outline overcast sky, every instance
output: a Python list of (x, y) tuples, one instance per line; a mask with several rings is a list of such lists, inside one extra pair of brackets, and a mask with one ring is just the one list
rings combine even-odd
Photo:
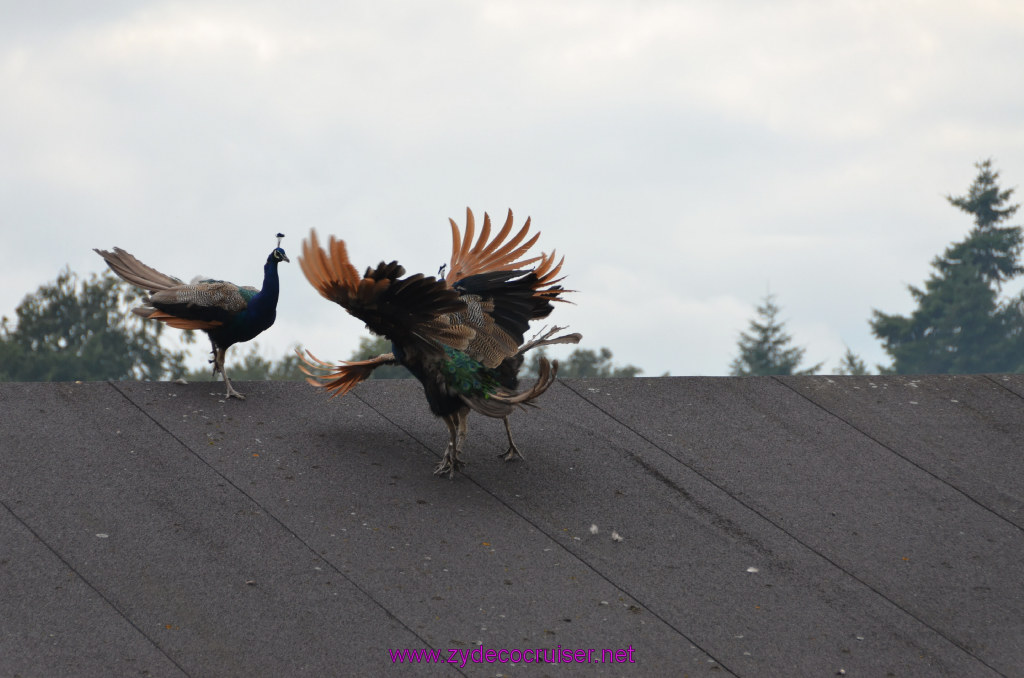
[[(905, 285), (923, 283), (932, 258), (972, 226), (943, 196), (964, 193), (976, 174), (973, 163), (992, 156), (1006, 188), (1024, 184), (1024, 4), (1018, 0), (965, 2), (556, 0), (357, 2), (328, 1), (0, 2), (0, 229), (6, 254), (0, 274), (0, 314), (11, 316), (20, 300), (67, 266), (81, 274), (103, 270), (91, 248), (121, 246), (161, 271), (187, 279), (200, 274), (258, 286), (277, 231), (294, 262), (284, 266), (277, 324), (258, 339), (265, 355), (276, 358), (299, 342), (324, 359), (348, 358), (364, 328), (308, 286), (295, 260), (310, 228), (347, 239), (356, 268), (396, 258), (411, 272), (434, 273), (450, 254), (449, 216), (462, 223), (467, 206), (502, 220), (507, 208), (542, 232), (540, 247), (563, 252), (576, 306), (559, 306), (551, 319), (584, 334), (584, 347), (612, 349), (617, 363), (635, 363), (649, 375), (726, 375), (738, 341), (766, 290), (776, 294), (794, 341), (831, 373), (847, 345), (872, 364), (889, 361), (866, 323), (873, 308), (906, 314), (913, 306)], [(206, 357), (201, 343), (192, 349), (195, 365)]]

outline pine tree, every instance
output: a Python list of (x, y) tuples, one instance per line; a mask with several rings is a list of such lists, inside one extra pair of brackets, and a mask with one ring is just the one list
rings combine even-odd
[(847, 346), (846, 350), (840, 363), (834, 373), (840, 375), (865, 375), (869, 373), (868, 369), (864, 361), (858, 356)]
[(1014, 191), (999, 189), (997, 172), (993, 171), (990, 159), (976, 164), (979, 172), (965, 196), (946, 196), (949, 203), (973, 216), (975, 224), (964, 240), (952, 244), (932, 262), (934, 270), (922, 288), (908, 287), (918, 306), (909, 317), (886, 314), (874, 309), (870, 327), (893, 359), (892, 371), (900, 374), (929, 373), (945, 374), (1019, 371), (1024, 364), (1020, 343), (1023, 329), (1019, 299), (1000, 301), (997, 294), (1002, 285), (1024, 271), (1019, 262), (1023, 238), (1020, 226), (1000, 226), (1017, 211), (1019, 205), (1007, 203)]
[(750, 320), (749, 332), (742, 332), (738, 343), (740, 354), (731, 363), (731, 372), (732, 376), (810, 374), (818, 373), (823, 363), (817, 364), (802, 370), (796, 370), (803, 358), (806, 349), (789, 345), (792, 339), (785, 331), (784, 323), (779, 321), (778, 316), (781, 310), (774, 300), (774, 295), (768, 293), (756, 310), (760, 320)]
[(948, 202), (974, 217), (975, 225), (966, 240), (950, 247), (940, 261), (940, 270), (961, 264), (967, 264), (977, 268), (982, 278), (998, 288), (1002, 283), (1024, 271), (1018, 261), (1022, 244), (1022, 232), (1019, 226), (997, 226), (1013, 216), (1019, 208), (1018, 204), (1006, 205), (1015, 189), (1001, 190), (997, 183), (1000, 174), (992, 169), (991, 158), (975, 165), (980, 172), (964, 197), (947, 196)]

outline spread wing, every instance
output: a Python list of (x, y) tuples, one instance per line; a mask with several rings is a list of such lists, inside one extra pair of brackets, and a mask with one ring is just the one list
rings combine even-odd
[(496, 271), (470, 276), (459, 281), (454, 286), (467, 306), (466, 310), (448, 315), (448, 322), (471, 328), (473, 332), (469, 342), (463, 350), (472, 358), (491, 368), (496, 367), (505, 359), (515, 355), (531, 320), (546, 316), (553, 309), (548, 300), (535, 294), (536, 277), (534, 273), (521, 271)]
[(460, 280), (477, 274), (501, 271), (533, 270), (537, 277), (536, 290), (555, 301), (566, 301), (558, 297), (560, 293), (572, 292), (555, 286), (563, 278), (557, 278), (565, 258), (556, 260), (558, 255), (553, 251), (549, 254), (542, 252), (539, 256), (525, 257), (540, 237), (540, 232), (528, 237), (532, 218), (527, 218), (524, 224), (511, 240), (506, 241), (513, 227), (513, 214), (510, 209), (501, 230), (491, 239), (491, 222), (488, 214), (484, 213), (484, 224), (474, 244), (473, 240), (476, 232), (474, 213), (467, 207), (466, 227), (464, 236), (454, 220), (449, 218), (452, 235), (452, 252), (445, 279), (452, 286)]
[[(403, 277), (406, 270), (396, 262), (381, 263), (375, 268), (368, 268), (362, 277), (350, 262), (344, 241), (331, 236), (326, 248), (320, 246), (315, 229), (304, 242), (299, 264), (308, 281), (322, 296), (340, 305), (351, 315), (363, 321), (372, 332), (385, 337), (407, 354), (442, 355), (444, 345), (465, 349), (473, 335), (472, 327), (452, 321), (451, 315), (466, 310), (466, 303), (460, 299), (460, 294), (441, 280), (419, 274)], [(310, 370), (305, 370), (312, 384), (323, 387), (337, 395), (346, 393), (371, 374), (377, 366), (398, 362), (393, 354), (389, 353), (364, 361), (344, 362), (334, 366), (310, 355), (298, 355)]]
[(467, 303), (467, 310), (453, 315), (453, 322), (463, 323), (473, 328), (474, 334), (466, 350), (467, 354), (489, 367), (494, 367), (503, 360), (516, 354), (530, 321), (546, 317), (553, 309), (551, 301), (566, 301), (560, 296), (569, 291), (562, 288), (559, 275), (565, 258), (558, 259), (555, 252), (529, 256), (529, 250), (538, 240), (540, 233), (530, 234), (531, 218), (509, 239), (513, 226), (513, 215), (510, 209), (501, 230), (492, 237), (490, 216), (485, 213), (483, 226), (477, 237), (473, 211), (467, 207), (466, 227), (464, 235), (454, 220), (450, 220), (452, 235), (452, 253), (445, 281), (459, 291)]
[(474, 244), (475, 226), (475, 218), (471, 209), (467, 207), (466, 227), (464, 237), (455, 221), (449, 218), (452, 234), (452, 253), (445, 280), (450, 284), (467, 277), (481, 273), (527, 269), (542, 257), (522, 258), (536, 242), (541, 233), (535, 234), (527, 240), (530, 227), (529, 217), (516, 235), (506, 242), (512, 229), (513, 215), (510, 209), (502, 229), (490, 239), (491, 223), (489, 215), (485, 213), (483, 227)]
[(316, 233), (312, 231), (309, 239), (304, 240), (300, 266), (308, 281), (326, 298), (342, 306), (350, 314), (364, 322), (372, 332), (387, 338), (395, 344), (429, 351), (433, 344), (442, 344), (458, 348), (466, 347), (472, 330), (444, 321), (446, 314), (456, 313), (467, 308), (458, 292), (440, 280), (418, 274), (405, 277), (405, 269), (396, 262), (381, 263), (375, 268), (368, 268), (361, 277), (350, 262), (344, 241), (331, 236), (326, 249), (320, 246)]
[[(302, 352), (296, 349), (296, 353), (305, 366), (300, 365), (299, 369), (307, 375), (307, 381), (314, 386), (325, 388), (332, 393), (332, 397), (346, 394), (361, 381), (370, 377), (373, 370), (380, 366), (398, 364), (394, 354), (388, 353), (367, 360), (353, 361), (342, 361), (338, 366), (321, 360), (308, 351)], [(317, 373), (307, 368), (318, 369)]]

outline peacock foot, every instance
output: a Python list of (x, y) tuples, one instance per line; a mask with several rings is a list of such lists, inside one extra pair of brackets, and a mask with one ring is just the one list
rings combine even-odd
[(506, 462), (510, 462), (518, 458), (518, 459), (525, 460), (524, 456), (515, 444), (511, 444), (506, 452), (498, 455), (500, 457)]
[(225, 398), (236, 398), (241, 400), (245, 400), (245, 396), (240, 393), (233, 388), (229, 381), (227, 384), (227, 390)]
[(435, 468), (434, 475), (442, 476), (447, 474), (450, 480), (453, 478), (456, 471), (462, 471), (465, 466), (465, 462), (452, 455), (449, 448), (439, 463)]

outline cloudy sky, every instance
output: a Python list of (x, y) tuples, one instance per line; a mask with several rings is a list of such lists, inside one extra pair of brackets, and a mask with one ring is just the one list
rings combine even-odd
[[(6, 254), (0, 273), (0, 314), (11, 316), (20, 300), (67, 266), (83, 274), (103, 269), (92, 248), (121, 246), (159, 270), (188, 279), (197, 273), (257, 286), (278, 230), (294, 260), (309, 229), (346, 238), (356, 267), (396, 258), (410, 270), (434, 273), (450, 252), (449, 216), (462, 223), (467, 206), (500, 218), (512, 207), (518, 223), (531, 215), (544, 248), (563, 252), (576, 306), (558, 308), (553, 319), (583, 333), (585, 347), (613, 349), (616, 362), (637, 364), (650, 376), (727, 374), (738, 338), (766, 291), (776, 294), (793, 339), (830, 373), (847, 345), (871, 363), (889, 362), (866, 324), (873, 308), (906, 313), (913, 307), (905, 285), (923, 283), (932, 258), (971, 227), (970, 219), (947, 204), (944, 195), (963, 193), (975, 176), (974, 162), (992, 156), (1007, 188), (1024, 184), (1024, 92), (1018, 76), (1024, 57), (1024, 4), (1016, 0), (943, 1), (541, 0), (400, 2), (270, 1), (67, 2), (0, 3), (0, 229)], [(362, 325), (313, 292), (295, 263), (284, 266), (278, 323), (257, 341), (269, 358), (300, 342), (324, 358), (348, 358), (363, 332)]]

